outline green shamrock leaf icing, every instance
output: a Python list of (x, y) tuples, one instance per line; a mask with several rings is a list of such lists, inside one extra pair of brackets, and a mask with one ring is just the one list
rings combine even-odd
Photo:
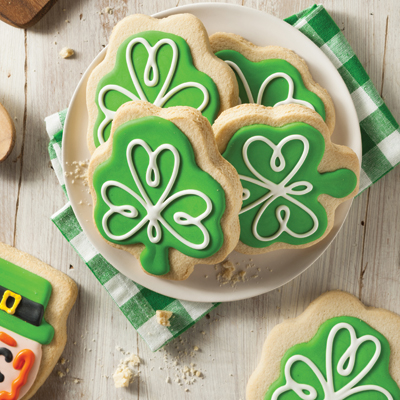
[(189, 46), (183, 38), (175, 35), (157, 31), (147, 31), (133, 35), (124, 41), (118, 49), (114, 69), (100, 80), (97, 87), (95, 102), (98, 108), (98, 116), (94, 128), (94, 141), (96, 148), (108, 139), (111, 128), (111, 123), (118, 108), (123, 104), (132, 100), (144, 100), (152, 103), (160, 107), (185, 106), (190, 106), (199, 110), (212, 124), (217, 116), (220, 105), (218, 90), (212, 79), (207, 75), (194, 67)]
[(359, 319), (351, 317), (338, 317), (329, 320), (322, 324), (314, 338), (309, 342), (296, 345), (288, 350), (281, 361), (281, 374), (277, 381), (270, 386), (263, 400), (396, 400), (400, 399), (400, 389), (390, 375), (389, 370), (390, 347), (386, 338), (367, 324)]
[(215, 254), (223, 245), (223, 234), (220, 221), (225, 210), (225, 193), (219, 183), (197, 166), (193, 149), (187, 137), (171, 121), (153, 116), (130, 121), (118, 127), (113, 135), (113, 145), (111, 157), (97, 167), (93, 175), (93, 184), (97, 197), (94, 215), (96, 225), (102, 236), (111, 242), (123, 245), (142, 243), (145, 247), (141, 254), (140, 260), (143, 268), (151, 274), (162, 275), (169, 272), (168, 248), (174, 248), (187, 255), (196, 258), (204, 258)]
[(325, 121), (325, 108), (323, 102), (317, 95), (306, 88), (303, 82), (300, 72), (286, 60), (278, 59), (270, 59), (257, 62), (252, 62), (238, 52), (233, 50), (223, 50), (216, 53), (217, 56), (223, 60), (231, 67), (235, 74), (239, 85), (239, 95), (241, 103), (255, 103), (272, 107), (284, 104), (288, 104), (292, 103), (305, 105), (319, 113)]
[(321, 133), (310, 125), (303, 123), (293, 123), (278, 128), (265, 125), (253, 125), (241, 128), (233, 135), (223, 155), (238, 171), (243, 188), (243, 205), (239, 216), (241, 229), (240, 240), (251, 247), (261, 248), (269, 246), (276, 242), (283, 242), (294, 245), (299, 245), (311, 242), (321, 237), (326, 230), (328, 222), (326, 210), (318, 200), (319, 195), (326, 194), (339, 199), (348, 195), (356, 188), (357, 178), (352, 170), (342, 169), (321, 174), (317, 169), (325, 150), (325, 142)]

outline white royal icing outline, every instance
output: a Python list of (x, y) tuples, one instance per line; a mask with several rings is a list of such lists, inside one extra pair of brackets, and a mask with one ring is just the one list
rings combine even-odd
[[(247, 167), (258, 179), (239, 175), (240, 179), (252, 183), (269, 190), (267, 194), (245, 207), (240, 211), (239, 215), (244, 213), (252, 209), (262, 203), (264, 203), (254, 218), (252, 226), (252, 234), (259, 240), (265, 242), (275, 240), (284, 232), (295, 238), (305, 238), (310, 236), (318, 229), (319, 223), (318, 219), (314, 212), (290, 195), (303, 195), (308, 193), (313, 189), (313, 185), (309, 182), (305, 181), (295, 182), (288, 186), (285, 185), (294, 177), (306, 160), (309, 150), (309, 142), (304, 136), (296, 134), (288, 136), (282, 140), (276, 145), (268, 139), (262, 136), (253, 136), (246, 141), (242, 149), (242, 154), (244, 162)], [(280, 183), (276, 184), (262, 176), (252, 165), (248, 157), (248, 148), (252, 142), (260, 141), (270, 146), (273, 152), (270, 162), (271, 169), (275, 172), (280, 172), (285, 168), (286, 162), (281, 150), (285, 144), (294, 140), (300, 140), (303, 144), (303, 151), (300, 158), (292, 170)], [(308, 232), (301, 234), (297, 234), (287, 227), (290, 216), (290, 209), (284, 205), (277, 207), (276, 212), (276, 217), (280, 225), (279, 229), (274, 235), (267, 237), (260, 236), (257, 230), (258, 224), (262, 215), (271, 203), (279, 197), (282, 197), (301, 208), (312, 218), (314, 225)], [(249, 189), (244, 189), (243, 200), (250, 198), (250, 193)], [(305, 186), (304, 190), (294, 190), (296, 188)], [(279, 166), (275, 165), (277, 160), (279, 160)], [(282, 219), (282, 212), (284, 212), (284, 216)]]
[[(173, 40), (166, 38), (160, 40), (152, 47), (145, 38), (138, 37), (131, 40), (128, 45), (126, 51), (126, 61), (131, 78), (139, 97), (135, 95), (128, 90), (118, 85), (110, 84), (103, 87), (100, 91), (98, 97), (99, 106), (105, 117), (99, 126), (97, 136), (100, 144), (104, 144), (104, 129), (114, 118), (116, 112), (110, 110), (105, 106), (104, 101), (105, 94), (112, 90), (119, 92), (133, 100), (139, 100), (148, 101), (146, 96), (138, 80), (131, 56), (133, 47), (139, 43), (144, 45), (149, 55), (145, 68), (144, 75), (144, 82), (147, 87), (153, 87), (158, 84), (159, 78), (159, 71), (157, 67), (156, 57), (159, 49), (165, 44), (170, 45), (173, 51), (171, 66), (163, 85), (153, 104), (159, 107), (161, 107), (174, 95), (181, 90), (190, 87), (197, 88), (201, 90), (204, 96), (203, 102), (197, 109), (203, 112), (209, 101), (209, 92), (205, 86), (196, 82), (186, 82), (179, 85), (167, 92), (168, 89), (176, 70), (179, 50), (176, 44)], [(151, 73), (153, 74), (152, 79), (149, 78)]]
[[(326, 356), (326, 379), (316, 365), (307, 357), (300, 355), (295, 355), (289, 358), (285, 365), (284, 371), (286, 384), (274, 391), (271, 400), (277, 400), (282, 393), (292, 390), (298, 395), (301, 400), (315, 400), (318, 394), (315, 388), (310, 385), (297, 383), (291, 376), (291, 367), (296, 362), (303, 362), (309, 366), (319, 380), (324, 392), (324, 400), (343, 400), (354, 394), (369, 391), (374, 391), (382, 393), (389, 400), (393, 400), (392, 396), (385, 388), (375, 385), (366, 385), (356, 386), (371, 370), (379, 358), (381, 353), (381, 343), (375, 336), (369, 335), (365, 335), (358, 338), (354, 329), (349, 323), (337, 323), (331, 330), (327, 339)], [(353, 371), (357, 352), (360, 346), (365, 342), (369, 341), (374, 343), (376, 347), (374, 355), (368, 363), (360, 373), (341, 389), (335, 392), (332, 368), (332, 356), (334, 339), (337, 333), (342, 329), (346, 329), (350, 335), (350, 345), (338, 361), (337, 372), (342, 376), (349, 376)]]
[[(202, 250), (206, 248), (210, 241), (210, 236), (208, 231), (202, 223), (202, 220), (208, 216), (212, 210), (212, 203), (209, 197), (199, 190), (183, 190), (175, 194), (168, 198), (170, 192), (175, 183), (178, 174), (180, 163), (180, 155), (177, 149), (173, 146), (169, 144), (165, 144), (161, 145), (153, 152), (146, 142), (140, 139), (134, 139), (129, 144), (126, 151), (126, 155), (130, 171), (137, 187), (142, 197), (125, 185), (117, 181), (106, 181), (102, 186), (101, 191), (101, 195), (104, 201), (110, 208), (104, 215), (102, 221), (103, 228), (108, 237), (118, 241), (127, 239), (134, 235), (148, 222), (147, 233), (149, 239), (151, 243), (158, 243), (162, 237), (160, 223), (177, 239), (190, 248), (197, 250)], [(195, 244), (185, 239), (172, 228), (162, 216), (161, 214), (166, 207), (175, 200), (186, 195), (193, 195), (201, 197), (205, 202), (207, 206), (206, 210), (197, 217), (193, 217), (186, 213), (182, 212), (176, 212), (173, 217), (175, 222), (182, 226), (193, 225), (199, 228), (203, 234), (204, 238), (203, 242), (199, 244)], [(155, 205), (152, 202), (141, 183), (132, 159), (132, 151), (135, 146), (140, 146), (145, 149), (149, 157), (149, 163), (146, 173), (146, 184), (154, 188), (160, 184), (160, 172), (157, 163), (157, 158), (161, 152), (166, 150), (171, 151), (174, 156), (174, 164), (171, 177), (164, 191)], [(123, 190), (135, 198), (146, 210), (147, 214), (139, 224), (125, 234), (121, 235), (113, 235), (108, 228), (108, 220), (112, 215), (116, 213), (131, 219), (138, 217), (138, 212), (136, 208), (130, 205), (115, 206), (110, 201), (107, 195), (107, 189), (114, 186)]]
[[(288, 104), (300, 104), (305, 106), (315, 111), (314, 106), (310, 103), (293, 97), (294, 91), (294, 82), (292, 78), (287, 74), (282, 72), (278, 72), (273, 74), (269, 76), (265, 79), (260, 87), (257, 97), (257, 102), (255, 102), (250, 88), (246, 78), (238, 65), (230, 60), (224, 61), (235, 71), (240, 78), (242, 82), (246, 92), (250, 104), (251, 103), (255, 103), (261, 105), (263, 96), (266, 88), (271, 81), (277, 78), (284, 78), (287, 82), (289, 86), (288, 91), (288, 95), (286, 99), (277, 103), (272, 107)], [(240, 103), (242, 103), (241, 99), (239, 97)]]

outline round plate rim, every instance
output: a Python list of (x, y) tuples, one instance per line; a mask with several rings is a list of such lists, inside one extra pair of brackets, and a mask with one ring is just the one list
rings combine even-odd
[[(253, 297), (273, 290), (289, 282), (307, 270), (329, 247), (346, 220), (346, 219), (353, 200), (349, 200), (341, 205), (344, 216), (340, 225), (333, 234), (331, 234), (321, 242), (325, 243), (323, 250), (316, 254), (308, 264), (300, 271), (283, 280), (280, 284), (269, 289), (265, 289), (263, 285), (257, 287), (253, 285), (254, 292), (250, 294), (246, 291), (240, 291), (240, 284), (236, 290), (228, 291), (219, 290), (218, 293), (205, 291), (202, 298), (197, 290), (195, 297), (187, 293), (180, 293), (176, 284), (180, 285), (184, 285), (186, 281), (174, 282), (166, 281), (161, 278), (155, 278), (160, 284), (155, 288), (137, 281), (137, 275), (133, 280), (142, 285), (161, 294), (187, 301), (206, 302), (235, 301)], [(260, 18), (260, 13), (265, 18), (280, 24), (299, 38), (305, 39), (309, 42), (307, 46), (313, 46), (319, 51), (322, 58), (329, 62), (337, 75), (344, 84), (342, 79), (334, 66), (326, 55), (309, 39), (295, 28), (276, 17), (261, 11), (254, 9), (237, 5), (221, 3), (211, 3), (207, 2), (181, 6), (163, 11), (153, 15), (153, 17), (162, 18), (171, 15), (184, 12), (193, 13), (212, 7), (214, 13), (218, 7), (226, 12), (229, 10), (240, 11), (244, 13), (256, 15)], [(82, 86), (87, 79), (92, 69), (98, 64), (100, 59), (104, 57), (107, 47), (98, 52), (99, 53), (89, 65), (75, 89), (69, 105), (67, 114), (65, 119), (64, 132), (62, 143), (62, 157), (64, 161), (68, 159), (68, 139), (69, 126), (71, 125), (73, 105), (81, 94)], [(90, 240), (91, 235), (88, 232), (86, 224), (80, 212), (77, 199), (75, 198), (71, 182), (66, 178), (65, 185), (72, 208), (84, 232)], [(356, 142), (353, 149), (356, 153), (361, 163), (361, 134), (358, 126), (357, 133)], [(356, 111), (353, 102), (348, 104), (348, 113), (358, 120)], [(100, 253), (107, 259), (97, 246), (92, 244), (96, 249)], [(343, 95), (351, 96), (346, 87), (346, 91)], [(104, 246), (111, 247), (104, 241)], [(115, 268), (124, 274), (116, 265)], [(67, 166), (63, 163), (63, 170)], [(173, 286), (169, 287), (172, 282)], [(86, 93), (86, 83), (85, 88)]]

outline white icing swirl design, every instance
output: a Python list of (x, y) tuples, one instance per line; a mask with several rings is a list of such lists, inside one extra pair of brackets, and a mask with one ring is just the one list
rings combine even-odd
[[(174, 185), (177, 178), (180, 164), (180, 155), (177, 149), (173, 146), (169, 144), (165, 144), (161, 145), (153, 152), (146, 142), (140, 139), (135, 139), (130, 142), (126, 151), (126, 155), (130, 171), (137, 187), (141, 195), (139, 195), (124, 184), (113, 180), (107, 181), (102, 185), (101, 194), (104, 201), (110, 209), (104, 215), (102, 221), (103, 229), (110, 239), (122, 241), (135, 235), (147, 222), (147, 234), (151, 243), (158, 243), (162, 237), (162, 233), (160, 223), (177, 239), (182, 243), (191, 248), (197, 250), (201, 250), (207, 247), (210, 241), (209, 233), (202, 223), (202, 220), (208, 216), (212, 210), (212, 203), (209, 197), (199, 190), (183, 190), (168, 197), (171, 190)], [(176, 212), (173, 217), (174, 221), (181, 226), (195, 226), (201, 230), (204, 240), (199, 244), (193, 243), (185, 239), (171, 227), (161, 214), (165, 208), (175, 200), (190, 195), (202, 197), (206, 204), (206, 210), (198, 216), (194, 217), (184, 212)], [(162, 151), (170, 151), (174, 157), (174, 162), (172, 174), (165, 189), (155, 205), (146, 192), (140, 180), (135, 166), (132, 159), (132, 151), (135, 146), (141, 146), (147, 153), (149, 157), (149, 163), (146, 172), (146, 184), (153, 188), (159, 187), (161, 178), (159, 167), (156, 160)], [(138, 215), (138, 211), (133, 205), (127, 205), (117, 206), (111, 203), (107, 194), (107, 189), (111, 187), (118, 187), (136, 199), (143, 207), (147, 213), (145, 217), (132, 229), (123, 235), (115, 235), (110, 232), (108, 225), (109, 218), (114, 214), (119, 214), (127, 218), (135, 219)]]
[[(289, 358), (285, 365), (284, 371), (286, 384), (275, 391), (270, 400), (278, 400), (280, 395), (290, 390), (294, 391), (301, 400), (316, 400), (318, 396), (316, 389), (310, 385), (296, 382), (291, 375), (291, 369), (294, 363), (299, 362), (305, 363), (313, 372), (318, 379), (324, 392), (324, 400), (343, 400), (355, 394), (370, 391), (378, 392), (384, 395), (389, 400), (393, 400), (392, 395), (385, 389), (379, 386), (370, 384), (357, 386), (360, 381), (369, 373), (376, 363), (380, 356), (381, 352), (381, 343), (377, 338), (371, 335), (367, 335), (357, 338), (354, 328), (349, 323), (339, 323), (331, 329), (327, 340), (326, 353), (326, 379), (316, 365), (308, 358), (302, 355), (295, 355)], [(348, 376), (353, 372), (356, 360), (358, 350), (363, 343), (367, 342), (371, 342), (375, 344), (375, 351), (373, 356), (359, 374), (339, 390), (335, 391), (332, 367), (332, 363), (333, 345), (336, 334), (343, 329), (347, 330), (350, 335), (350, 345), (338, 361), (337, 372), (344, 377)]]
[(284, 78), (287, 82), (289, 86), (288, 91), (288, 95), (286, 99), (275, 104), (274, 107), (281, 105), (290, 104), (300, 104), (305, 106), (313, 110), (315, 110), (314, 106), (310, 103), (306, 101), (301, 100), (293, 98), (294, 90), (294, 83), (292, 78), (288, 74), (281, 72), (275, 73), (267, 77), (263, 82), (259, 89), (257, 97), (257, 101), (255, 102), (250, 88), (246, 78), (241, 70), (237, 64), (231, 61), (227, 60), (225, 62), (235, 71), (240, 78), (242, 82), (248, 98), (249, 103), (256, 103), (261, 105), (263, 96), (266, 89), (269, 83), (273, 80), (277, 78)]
[[(287, 186), (288, 182), (294, 177), (306, 160), (309, 150), (309, 142), (303, 135), (296, 134), (288, 136), (282, 140), (276, 145), (268, 139), (262, 136), (253, 136), (246, 141), (242, 149), (242, 154), (244, 162), (247, 167), (257, 178), (248, 177), (243, 175), (239, 175), (241, 180), (253, 183), (268, 190), (267, 194), (243, 208), (240, 212), (240, 215), (263, 203), (255, 217), (252, 224), (252, 233), (258, 240), (266, 242), (271, 241), (278, 238), (284, 231), (295, 238), (305, 238), (310, 236), (318, 229), (319, 223), (318, 219), (314, 212), (291, 196), (294, 195), (298, 196), (307, 194), (314, 188), (310, 182), (304, 181), (295, 182)], [(268, 145), (273, 151), (270, 161), (270, 167), (275, 172), (279, 172), (283, 171), (286, 165), (286, 161), (282, 153), (282, 149), (288, 142), (297, 140), (303, 142), (303, 151), (301, 156), (295, 166), (289, 173), (280, 183), (276, 184), (262, 176), (253, 166), (250, 161), (248, 155), (248, 149), (251, 143), (258, 142), (262, 142)], [(301, 234), (295, 233), (287, 226), (290, 216), (290, 208), (284, 205), (277, 207), (276, 212), (276, 217), (280, 225), (279, 229), (274, 235), (266, 237), (261, 236), (258, 232), (258, 225), (261, 217), (270, 204), (279, 197), (286, 199), (303, 210), (310, 216), (313, 221), (313, 226), (308, 232)], [(243, 200), (248, 199), (251, 195), (249, 189), (244, 189)]]
[(143, 80), (147, 87), (153, 87), (157, 85), (159, 81), (159, 70), (156, 59), (159, 49), (164, 45), (169, 45), (172, 49), (172, 58), (170, 67), (166, 78), (153, 104), (159, 107), (163, 107), (166, 102), (173, 96), (180, 91), (186, 88), (197, 88), (203, 92), (204, 99), (200, 106), (196, 109), (203, 112), (209, 101), (209, 92), (205, 86), (196, 82), (186, 82), (179, 85), (168, 91), (170, 84), (175, 73), (178, 61), (179, 51), (178, 47), (173, 40), (165, 38), (160, 40), (152, 47), (145, 38), (138, 37), (131, 40), (128, 45), (126, 51), (126, 63), (134, 86), (139, 96), (138, 97), (125, 88), (118, 85), (110, 84), (103, 87), (100, 91), (98, 97), (99, 106), (105, 117), (99, 126), (97, 134), (100, 145), (104, 143), (104, 130), (109, 123), (114, 119), (115, 111), (109, 110), (104, 103), (104, 99), (107, 92), (112, 91), (118, 91), (132, 100), (140, 100), (149, 101), (146, 96), (138, 80), (133, 63), (132, 56), (133, 47), (140, 42), (146, 49), (149, 55), (145, 68)]

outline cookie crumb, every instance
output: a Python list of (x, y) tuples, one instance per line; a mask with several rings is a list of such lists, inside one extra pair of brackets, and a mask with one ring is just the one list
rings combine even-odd
[(104, 9), (104, 13), (108, 13), (108, 14), (112, 15), (114, 12), (113, 8), (109, 7), (107, 7)]
[(157, 310), (156, 313), (157, 323), (163, 326), (167, 327), (171, 326), (169, 321), (173, 314), (171, 311), (161, 310)]
[(134, 368), (140, 364), (140, 359), (136, 354), (131, 354), (123, 360), (121, 360), (116, 370), (113, 375), (114, 383), (116, 388), (127, 387), (133, 382), (134, 378), (138, 376), (138, 373), (135, 373)]
[(231, 261), (227, 260), (224, 260), (220, 265), (222, 266), (223, 270), (217, 274), (217, 278), (223, 285), (229, 282), (231, 279), (235, 270), (235, 267)]
[(220, 271), (217, 275), (217, 279), (221, 284), (220, 286), (224, 285), (228, 283), (234, 288), (235, 288), (237, 283), (246, 281), (245, 277), (246, 275), (246, 271), (242, 270), (235, 274), (234, 275), (235, 270), (235, 266), (234, 265), (231, 261), (227, 260), (223, 262), (219, 265), (222, 267), (222, 271)]
[(60, 51), (59, 55), (63, 58), (65, 59), (69, 58), (75, 54), (74, 50), (70, 48), (66, 47), (65, 47)]

